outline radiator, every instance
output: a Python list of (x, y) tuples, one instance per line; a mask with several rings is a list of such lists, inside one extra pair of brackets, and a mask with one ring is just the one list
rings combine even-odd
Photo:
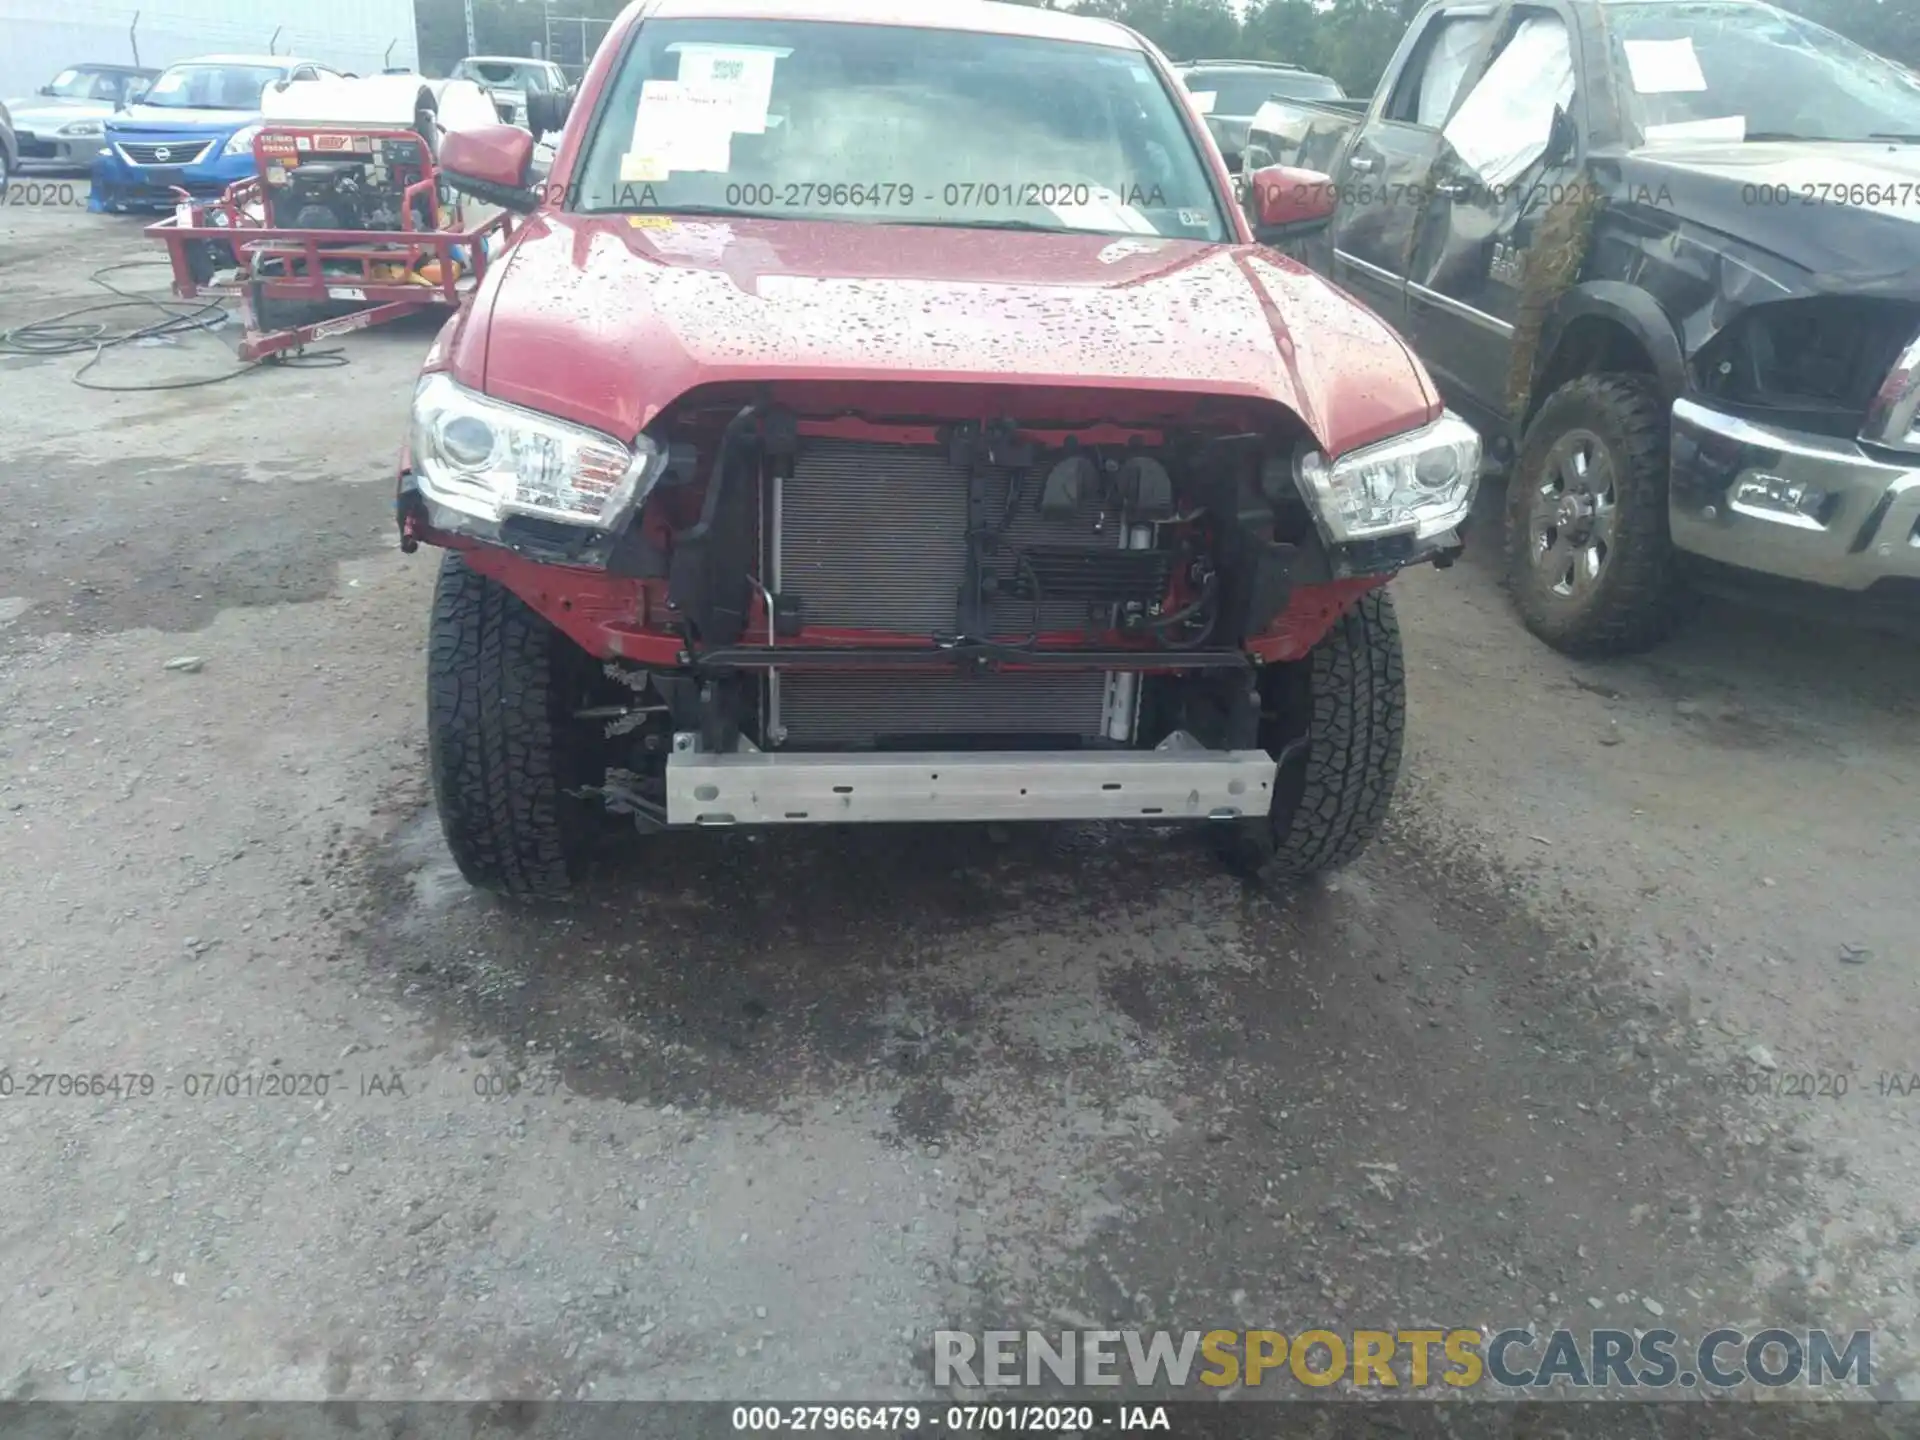
[[(955, 632), (967, 558), (968, 477), (938, 449), (819, 440), (804, 446), (782, 488), (778, 523), (779, 590), (800, 599), (805, 626), (881, 630), (928, 637)], [(935, 674), (784, 674), (779, 681), (780, 715), (789, 746), (858, 746), (922, 736), (1096, 736), (1104, 733), (1109, 676), (1092, 672), (1000, 673), (976, 677)], [(1051, 519), (1037, 513), (1039, 476), (1030, 472), (1003, 533), (1005, 548), (1120, 547), (1119, 517), (1089, 507), (1071, 519)], [(1035, 628), (1049, 632), (1104, 629), (1111, 609), (1071, 599), (1043, 599), (1039, 606), (1009, 593), (992, 610), (995, 636), (1016, 641)], [(1010, 473), (985, 472), (994, 516), (1004, 514)], [(1002, 587), (1022, 593), (1023, 580), (1009, 552), (993, 562)]]

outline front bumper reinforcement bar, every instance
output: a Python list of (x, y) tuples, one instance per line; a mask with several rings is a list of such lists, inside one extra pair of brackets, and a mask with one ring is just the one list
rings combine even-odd
[(1064, 669), (1168, 672), (1207, 669), (1251, 669), (1249, 657), (1240, 650), (1057, 649), (1027, 650), (985, 642), (964, 642), (949, 646), (824, 647), (818, 646), (733, 646), (693, 652), (689, 658), (703, 670), (797, 669), (833, 670), (940, 669), (971, 665), (1018, 670)]
[(810, 754), (675, 752), (666, 766), (668, 824), (706, 826), (840, 823), (1089, 820), (1228, 820), (1268, 814), (1277, 765), (1265, 751), (1147, 751), (1143, 752), (929, 752)]

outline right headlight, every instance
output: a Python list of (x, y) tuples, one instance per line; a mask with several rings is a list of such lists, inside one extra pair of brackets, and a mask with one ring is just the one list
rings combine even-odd
[(1318, 450), (1303, 451), (1296, 460), (1296, 477), (1329, 540), (1336, 544), (1408, 534), (1420, 540), (1443, 534), (1462, 524), (1471, 509), (1479, 478), (1482, 448), (1478, 432), (1448, 411), (1429, 425), (1329, 460)]
[(602, 433), (478, 394), (438, 372), (423, 377), (416, 388), (411, 427), (411, 458), (422, 494), (454, 511), (494, 524), (511, 515), (530, 516), (611, 530), (625, 522), (663, 466), (663, 455), (645, 435), (632, 448)]

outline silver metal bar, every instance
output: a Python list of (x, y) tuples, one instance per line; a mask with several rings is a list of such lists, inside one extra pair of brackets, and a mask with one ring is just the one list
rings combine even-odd
[(677, 748), (666, 765), (668, 823), (689, 826), (976, 821), (1231, 819), (1268, 813), (1276, 764), (1264, 751), (1008, 752), (813, 754), (706, 754)]
[[(777, 647), (777, 624), (772, 596), (781, 591), (783, 495), (783, 479), (776, 471), (772, 479), (771, 507), (770, 590), (767, 601), (769, 649)], [(767, 696), (768, 710), (765, 737), (769, 747), (779, 746), (787, 734), (781, 717), (781, 678), (777, 668), (769, 667), (767, 675)]]
[[(1138, 707), (1139, 677), (1135, 672), (1112, 672), (1109, 676), (1109, 693), (1107, 702), (1106, 733), (1109, 739), (1122, 743), (1132, 743)], [(1153, 543), (1154, 531), (1151, 525), (1121, 525), (1121, 549), (1146, 549)]]

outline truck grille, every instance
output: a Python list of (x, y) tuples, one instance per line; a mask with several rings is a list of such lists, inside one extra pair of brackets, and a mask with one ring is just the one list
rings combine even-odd
[[(888, 631), (929, 637), (954, 633), (967, 562), (968, 476), (936, 448), (816, 440), (803, 449), (781, 491), (779, 587), (785, 596), (798, 596), (805, 626)], [(1096, 736), (1103, 733), (1108, 678), (1103, 671), (1034, 673), (1004, 672), (976, 677), (935, 674), (788, 674), (781, 679), (781, 717), (790, 745), (859, 745), (917, 736)], [(1138, 583), (1157, 594), (1165, 578), (1164, 558), (1144, 555), (1121, 560), (1118, 517), (1090, 504), (1072, 518), (1045, 518), (1035, 507), (1041, 476), (1029, 471), (992, 566), (1005, 595), (991, 612), (995, 637), (1018, 641), (1030, 630), (1104, 632), (1111, 620), (1112, 602), (1089, 598), (1103, 583)], [(1010, 472), (984, 471), (993, 515), (1005, 514)], [(1036, 575), (1043, 586), (1037, 621), (1030, 586)], [(1023, 548), (1033, 552), (1024, 570), (1014, 558)], [(1072, 558), (1075, 550), (1099, 549), (1100, 557)]]
[[(954, 632), (967, 558), (968, 477), (936, 449), (833, 441), (815, 443), (802, 452), (784, 489), (781, 529), (781, 590), (802, 597), (806, 624), (897, 631), (916, 635)], [(1032, 628), (1033, 610), (1014, 552), (1033, 547), (1037, 561), (1059, 572), (1062, 546), (1119, 550), (1118, 517), (1089, 505), (1071, 519), (1049, 519), (1036, 511), (1039, 477), (1030, 473), (1006, 529), (993, 570), (1008, 595), (993, 616), (996, 635), (1018, 638)], [(1042, 600), (1039, 628), (1050, 631), (1107, 628), (1111, 610), (1080, 598)], [(1010, 474), (1003, 470), (984, 471), (993, 514), (1004, 514)]]

